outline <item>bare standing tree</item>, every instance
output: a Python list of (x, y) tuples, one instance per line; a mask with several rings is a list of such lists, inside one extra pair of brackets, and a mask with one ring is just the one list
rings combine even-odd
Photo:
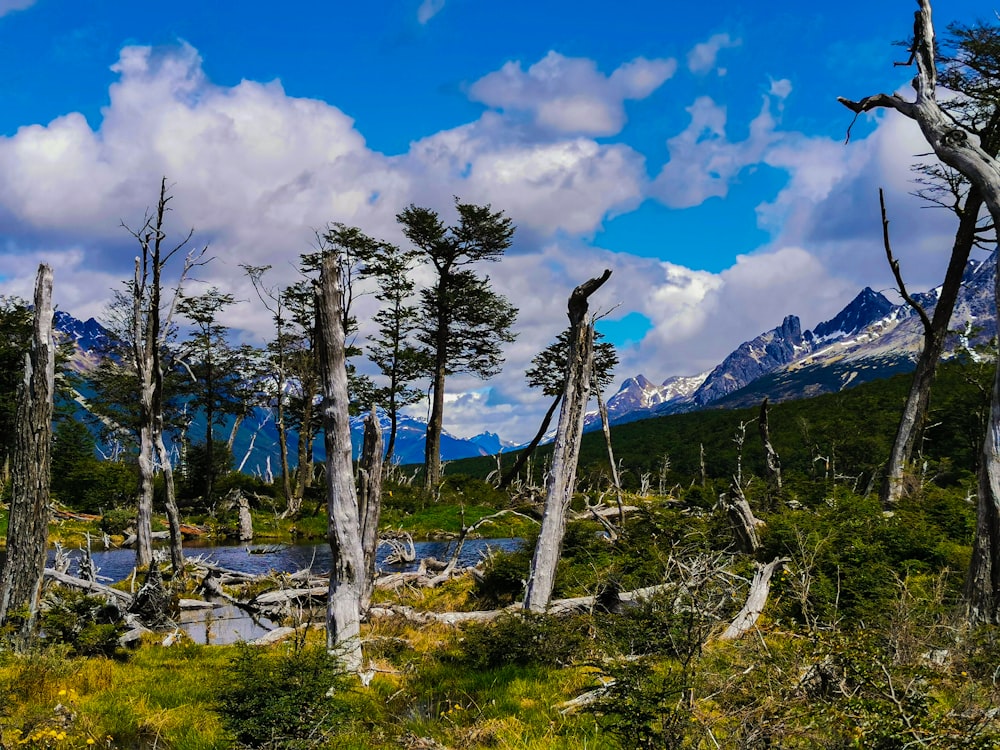
[(329, 252), (323, 256), (316, 302), (318, 351), (323, 394), (322, 413), (325, 438), (328, 527), (327, 535), (332, 554), (327, 613), (327, 647), (337, 656), (346, 671), (356, 671), (361, 667), (360, 610), (365, 584), (365, 556), (363, 551), (357, 494), (354, 482), (349, 416), (349, 401), (346, 362), (346, 347), (341, 280), (335, 255)]
[(16, 620), (20, 638), (27, 640), (33, 631), (37, 614), (45, 561), (49, 514), (50, 458), (53, 407), (55, 343), (53, 339), (52, 268), (44, 263), (38, 269), (34, 295), (33, 336), (31, 349), (25, 358), (24, 378), (18, 392), (16, 430), (11, 481), (12, 493), (7, 534), (7, 556), (0, 578), (0, 626)]
[[(1000, 220), (1000, 163), (982, 147), (980, 134), (974, 126), (962, 126), (941, 107), (936, 98), (937, 80), (934, 33), (930, 0), (919, 0), (919, 10), (915, 13), (914, 30), (909, 63), (916, 64), (917, 73), (912, 82), (915, 96), (912, 102), (897, 94), (875, 93), (856, 102), (842, 97), (838, 100), (856, 114), (882, 108), (892, 109), (915, 121), (940, 161), (961, 173), (981, 195), (996, 226)], [(990, 418), (984, 443), (980, 472), (976, 535), (965, 590), (969, 621), (973, 623), (997, 623), (1000, 619), (1000, 367), (994, 377)], [(1000, 302), (1000, 275), (994, 296)]]
[(180, 243), (168, 250), (164, 245), (165, 238), (164, 221), (171, 196), (167, 195), (166, 180), (163, 176), (155, 214), (147, 213), (141, 227), (137, 231), (121, 224), (139, 243), (141, 254), (136, 257), (134, 277), (130, 283), (131, 309), (130, 322), (131, 354), (140, 388), (139, 419), (140, 450), (138, 459), (140, 478), (136, 531), (137, 567), (148, 567), (152, 562), (152, 537), (153, 481), (157, 463), (165, 478), (167, 515), (170, 532), (171, 563), (176, 574), (184, 572), (179, 515), (175, 499), (172, 466), (163, 442), (163, 373), (162, 356), (181, 286), (192, 268), (202, 264), (207, 247), (187, 253), (177, 286), (164, 311), (162, 272), (169, 260), (185, 247), (193, 235), (193, 228)]
[[(881, 192), (884, 247), (901, 295), (920, 317), (925, 337), (891, 451), (881, 489), (882, 502), (889, 506), (901, 498), (905, 491), (904, 477), (926, 420), (932, 386), (947, 337), (949, 325), (972, 249), (993, 237), (993, 224), (982, 221), (983, 196), (958, 172), (946, 166), (925, 164), (917, 167), (922, 176), (917, 180), (921, 187), (916, 194), (930, 203), (954, 213), (959, 219), (948, 266), (931, 314), (927, 313), (906, 291), (898, 261), (892, 255), (888, 234), (888, 222)], [(957, 95), (942, 104), (948, 115), (977, 132), (983, 150), (995, 157), (1000, 151), (1000, 83), (997, 73), (1000, 62), (1000, 27), (977, 24), (970, 27), (956, 25), (949, 28), (949, 42), (956, 52), (944, 59), (939, 83)]]
[(550, 601), (566, 523), (566, 514), (573, 494), (586, 406), (590, 391), (594, 333), (592, 324), (588, 317), (588, 298), (607, 281), (612, 272), (606, 269), (602, 276), (593, 278), (575, 288), (570, 297), (568, 305), (570, 328), (568, 339), (569, 349), (560, 415), (554, 446), (552, 464), (546, 483), (546, 498), (541, 529), (534, 552), (523, 605), (525, 609), (537, 612), (544, 612)]

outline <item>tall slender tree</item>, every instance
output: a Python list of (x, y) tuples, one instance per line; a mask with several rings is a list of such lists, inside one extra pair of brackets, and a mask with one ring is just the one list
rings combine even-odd
[(165, 267), (173, 257), (188, 245), (193, 234), (193, 229), (173, 248), (166, 245), (165, 219), (170, 198), (164, 176), (161, 181), (156, 210), (147, 213), (140, 228), (133, 229), (121, 224), (138, 242), (141, 254), (136, 257), (134, 277), (127, 285), (131, 306), (126, 314), (131, 358), (139, 385), (139, 463), (140, 485), (136, 526), (137, 566), (148, 567), (152, 562), (152, 539), (153, 481), (157, 463), (165, 478), (167, 515), (170, 529), (172, 565), (177, 573), (183, 570), (179, 517), (175, 500), (172, 465), (163, 444), (164, 420), (164, 379), (163, 352), (170, 333), (178, 295), (189, 272), (202, 262), (208, 247), (188, 251), (174, 294), (164, 298), (162, 276)]
[(439, 483), (441, 472), (440, 448), (444, 414), (445, 385), (447, 376), (458, 373), (468, 373), (485, 379), (499, 372), (503, 362), (502, 346), (515, 340), (511, 328), (518, 313), (506, 298), (493, 290), (488, 276), (481, 276), (471, 267), (478, 263), (499, 261), (512, 241), (514, 226), (502, 211), (493, 211), (489, 205), (481, 206), (462, 203), (456, 199), (457, 223), (447, 227), (434, 210), (410, 205), (396, 217), (421, 259), (431, 264), (435, 273), (435, 281), (421, 292), (421, 323), (416, 336), (430, 358), (431, 408), (426, 437), (424, 485), (429, 491)]
[(566, 524), (566, 515), (573, 495), (585, 414), (592, 378), (594, 329), (592, 321), (588, 317), (589, 297), (607, 281), (611, 274), (611, 270), (605, 270), (602, 276), (593, 278), (576, 287), (570, 296), (568, 304), (569, 329), (567, 360), (559, 422), (553, 449), (552, 465), (546, 481), (546, 496), (541, 528), (533, 556), (523, 604), (525, 609), (541, 613), (547, 609), (555, 582), (555, 575)]

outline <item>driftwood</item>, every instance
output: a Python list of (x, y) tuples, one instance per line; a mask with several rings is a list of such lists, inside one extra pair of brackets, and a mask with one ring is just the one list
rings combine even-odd
[(788, 558), (777, 558), (768, 564), (758, 568), (752, 581), (746, 602), (741, 610), (723, 633), (719, 636), (719, 640), (735, 640), (754, 627), (763, 610), (769, 595), (771, 578), (775, 569), (787, 562)]

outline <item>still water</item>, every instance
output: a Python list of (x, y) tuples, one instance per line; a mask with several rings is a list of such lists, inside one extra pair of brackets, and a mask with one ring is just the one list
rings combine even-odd
[[(316, 574), (329, 573), (331, 558), (329, 544), (323, 542), (311, 544), (277, 545), (209, 545), (185, 544), (185, 553), (188, 557), (203, 556), (206, 560), (226, 569), (256, 575), (272, 572), (292, 573), (308, 567)], [(223, 604), (212, 609), (182, 611), (177, 624), (196, 642), (217, 644), (258, 638), (279, 625), (266, 618), (252, 616), (246, 612), (229, 604)], [(131, 549), (92, 550), (92, 557), (102, 582), (123, 581), (132, 575), (136, 552)], [(443, 561), (449, 560), (455, 549), (455, 541), (415, 542), (416, 562), (391, 565), (384, 563), (390, 551), (386, 546), (380, 547), (376, 562), (381, 573), (416, 570), (421, 558), (433, 557)], [(511, 551), (522, 545), (522, 539), (471, 539), (466, 541), (458, 560), (459, 566), (471, 566), (479, 562), (489, 549)], [(77, 575), (80, 550), (69, 550), (71, 561), (68, 573)], [(0, 568), (5, 560), (0, 551)], [(264, 554), (254, 553), (255, 550), (267, 550)], [(53, 555), (50, 551), (49, 565)]]

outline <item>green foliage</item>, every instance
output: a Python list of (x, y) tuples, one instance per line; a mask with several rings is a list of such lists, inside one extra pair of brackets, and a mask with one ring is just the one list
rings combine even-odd
[(119, 508), (115, 508), (110, 510), (105, 511), (101, 519), (100, 524), (101, 530), (110, 535), (124, 535), (126, 531), (129, 527), (134, 527), (136, 515), (134, 509)]
[(585, 655), (588, 644), (587, 623), (581, 618), (518, 612), (503, 614), (490, 622), (470, 625), (465, 629), (460, 660), (476, 669), (492, 669), (507, 665), (565, 666)]
[(606, 667), (607, 676), (613, 680), (596, 703), (591, 706), (602, 728), (616, 738), (622, 748), (649, 750), (684, 747), (686, 738), (693, 723), (690, 711), (685, 707), (683, 698), (690, 684), (683, 672), (645, 660), (611, 664)]
[(15, 434), (16, 400), (18, 386), (22, 379), (24, 368), (24, 356), (29, 347), (32, 333), (32, 315), (27, 302), (17, 297), (0, 296), (0, 466), (9, 455), (13, 445), (13, 438)]
[(338, 694), (346, 689), (346, 679), (340, 671), (336, 660), (321, 645), (268, 649), (237, 643), (235, 654), (225, 669), (217, 697), (218, 709), (227, 727), (241, 746), (256, 748), (316, 748), (325, 746), (336, 732), (349, 707)]
[(485, 608), (497, 608), (509, 605), (520, 599), (524, 592), (525, 584), (529, 574), (532, 555), (532, 547), (526, 544), (517, 550), (509, 552), (497, 551), (488, 559), (483, 567), (482, 575), (476, 578), (474, 586), (474, 594), (479, 604)]
[(47, 596), (41, 619), (41, 625), (47, 642), (69, 645), (72, 656), (102, 656), (111, 658), (121, 655), (118, 639), (128, 628), (119, 609), (105, 601), (102, 597), (88, 595), (78, 591), (60, 588), (51, 590)]

